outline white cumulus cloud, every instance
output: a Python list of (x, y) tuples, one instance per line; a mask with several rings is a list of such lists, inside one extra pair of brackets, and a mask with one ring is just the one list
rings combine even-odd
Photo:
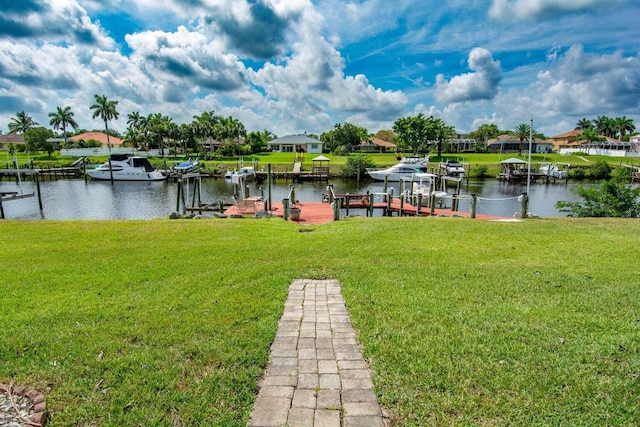
[(468, 60), (468, 66), (473, 72), (452, 77), (448, 82), (442, 74), (437, 74), (435, 95), (436, 99), (441, 102), (459, 102), (486, 99), (491, 99), (496, 95), (501, 76), (500, 62), (493, 59), (491, 52), (483, 48), (477, 47), (471, 50)]

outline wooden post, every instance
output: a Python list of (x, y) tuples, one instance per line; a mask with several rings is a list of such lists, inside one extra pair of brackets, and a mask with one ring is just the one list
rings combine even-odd
[(459, 198), (458, 200), (459, 195), (456, 193), (454, 193), (452, 197), (452, 205), (451, 209), (454, 213), (455, 212), (458, 210), (458, 204)]
[(384, 189), (383, 191), (386, 195), (388, 192), (388, 175), (385, 175), (384, 180)]
[(369, 204), (368, 209), (370, 218), (371, 217), (373, 217), (374, 207), (373, 205), (374, 201), (374, 196), (373, 194), (369, 194), (368, 196)]
[(4, 209), (3, 206), (2, 200), (2, 196), (0, 193), (0, 219), (5, 219)]
[(422, 203), (423, 194), (421, 193), (420, 192), (417, 196), (416, 215), (421, 215)]
[(526, 192), (521, 195), (522, 210), (521, 215), (522, 213), (522, 218), (527, 218), (528, 216), (528, 195)]
[(473, 194), (471, 194), (471, 208), (470, 217), (471, 219), (475, 219), (476, 218), (477, 200), (477, 195)]
[(346, 193), (345, 196), (345, 201), (346, 213), (345, 213), (348, 218), (349, 214), (350, 198), (350, 197), (349, 193)]
[(183, 190), (182, 185), (182, 177), (178, 178), (178, 188), (176, 204), (176, 212), (179, 212), (180, 210), (180, 206), (181, 194)]
[(400, 204), (399, 212), (398, 216), (403, 216), (404, 198), (404, 194), (401, 193), (399, 196)]
[(195, 178), (192, 192), (192, 196), (191, 207), (195, 207), (196, 195), (197, 191), (199, 190), (198, 187), (198, 182)]
[(340, 199), (334, 199), (331, 203), (332, 209), (333, 207), (334, 216), (334, 220), (339, 220), (340, 218), (340, 203), (341, 203)]
[(267, 206), (267, 210), (270, 211), (272, 210), (271, 201), (272, 196), (271, 191), (272, 176), (271, 175), (271, 163), (268, 164), (267, 184), (268, 192), (267, 191), (268, 197)]
[(289, 199), (284, 198), (286, 199), (283, 199), (283, 217), (285, 221), (288, 221), (289, 217), (289, 206), (290, 208)]
[(430, 196), (430, 216), (433, 216), (435, 212), (436, 193), (434, 192), (432, 192)]
[(40, 184), (39, 179), (39, 173), (37, 172), (35, 172), (34, 177), (36, 184), (37, 193), (38, 197), (39, 208), (41, 213), (43, 212), (43, 206), (41, 192)]

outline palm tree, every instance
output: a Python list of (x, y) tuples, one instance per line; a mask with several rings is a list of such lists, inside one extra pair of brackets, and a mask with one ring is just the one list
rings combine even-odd
[(135, 111), (127, 115), (127, 125), (131, 127), (133, 129), (139, 129), (141, 122), (142, 117), (141, 116), (139, 112)]
[(453, 126), (446, 125), (446, 123), (442, 119), (438, 118), (432, 120), (432, 129), (434, 133), (433, 137), (434, 136), (437, 142), (438, 156), (440, 159), (442, 152), (442, 145), (444, 141), (455, 136), (455, 131)]
[[(532, 130), (529, 124), (524, 124), (524, 123), (515, 127), (513, 132), (510, 132), (511, 135), (519, 139), (518, 155), (522, 155), (523, 142), (526, 138), (528, 140), (532, 132)], [(531, 144), (531, 141), (528, 142)]]
[(50, 121), (50, 125), (54, 127), (54, 129), (58, 130), (62, 128), (65, 147), (67, 147), (67, 131), (66, 133), (67, 126), (70, 126), (77, 130), (78, 125), (74, 118), (73, 119), (74, 114), (71, 110), (71, 107), (67, 106), (63, 108), (58, 106), (55, 112), (49, 113)]
[(109, 152), (109, 158), (110, 180), (113, 185), (113, 175), (111, 161), (111, 146), (109, 138), (108, 122), (114, 119), (118, 119), (119, 115), (116, 108), (118, 101), (109, 100), (105, 95), (99, 96), (98, 94), (94, 95), (96, 103), (89, 108), (93, 111), (94, 109), (92, 118), (100, 117), (104, 121), (107, 140), (107, 144)]
[(631, 133), (635, 131), (635, 126), (632, 119), (627, 118), (624, 116), (613, 119), (614, 125), (619, 133), (619, 140), (622, 141), (627, 131)]
[(25, 111), (21, 111), (16, 113), (16, 117), (11, 119), (8, 125), (10, 132), (16, 132), (14, 133), (24, 134), (32, 128), (39, 125), (39, 124), (32, 119)]
[(599, 116), (593, 120), (596, 129), (598, 134), (609, 137), (615, 137), (615, 131), (614, 120), (606, 116)]
[(578, 141), (585, 141), (587, 144), (587, 150), (588, 152), (592, 142), (602, 142), (606, 140), (606, 139), (598, 134), (598, 130), (594, 128), (590, 128), (583, 130), (582, 134), (578, 135), (576, 139)]
[(580, 130), (589, 129), (593, 127), (592, 121), (586, 118), (581, 118), (576, 124), (575, 130)]
[(246, 130), (243, 123), (231, 116), (224, 118), (220, 121), (221, 127), (222, 138), (231, 140), (235, 138), (237, 143), (240, 143), (240, 138), (246, 136)]

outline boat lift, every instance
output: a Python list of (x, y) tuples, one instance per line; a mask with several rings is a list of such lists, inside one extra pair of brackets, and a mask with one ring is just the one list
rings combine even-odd
[(21, 199), (32, 197), (36, 194), (32, 193), (25, 193), (22, 187), (21, 174), (29, 174), (33, 175), (36, 186), (39, 206), (40, 211), (42, 214), (43, 208), (39, 179), (39, 171), (35, 170), (27, 169), (20, 171), (17, 159), (14, 155), (13, 161), (15, 169), (10, 173), (15, 173), (19, 191), (0, 192), (0, 219), (5, 219), (5, 214), (3, 204), (4, 202)]

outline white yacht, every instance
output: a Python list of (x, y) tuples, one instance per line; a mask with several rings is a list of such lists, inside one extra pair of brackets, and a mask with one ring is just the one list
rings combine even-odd
[(96, 168), (87, 170), (87, 174), (94, 180), (111, 180), (111, 174), (114, 181), (161, 181), (168, 178), (159, 171), (154, 169), (146, 157), (138, 156), (127, 154), (123, 155), (117, 154), (112, 154), (109, 161), (102, 164)]
[(367, 169), (368, 175), (373, 179), (379, 181), (384, 181), (386, 177), (388, 182), (398, 182), (403, 178), (411, 178), (414, 173), (425, 172), (428, 165), (429, 157), (411, 156), (413, 157), (403, 157), (400, 163), (385, 169)]

